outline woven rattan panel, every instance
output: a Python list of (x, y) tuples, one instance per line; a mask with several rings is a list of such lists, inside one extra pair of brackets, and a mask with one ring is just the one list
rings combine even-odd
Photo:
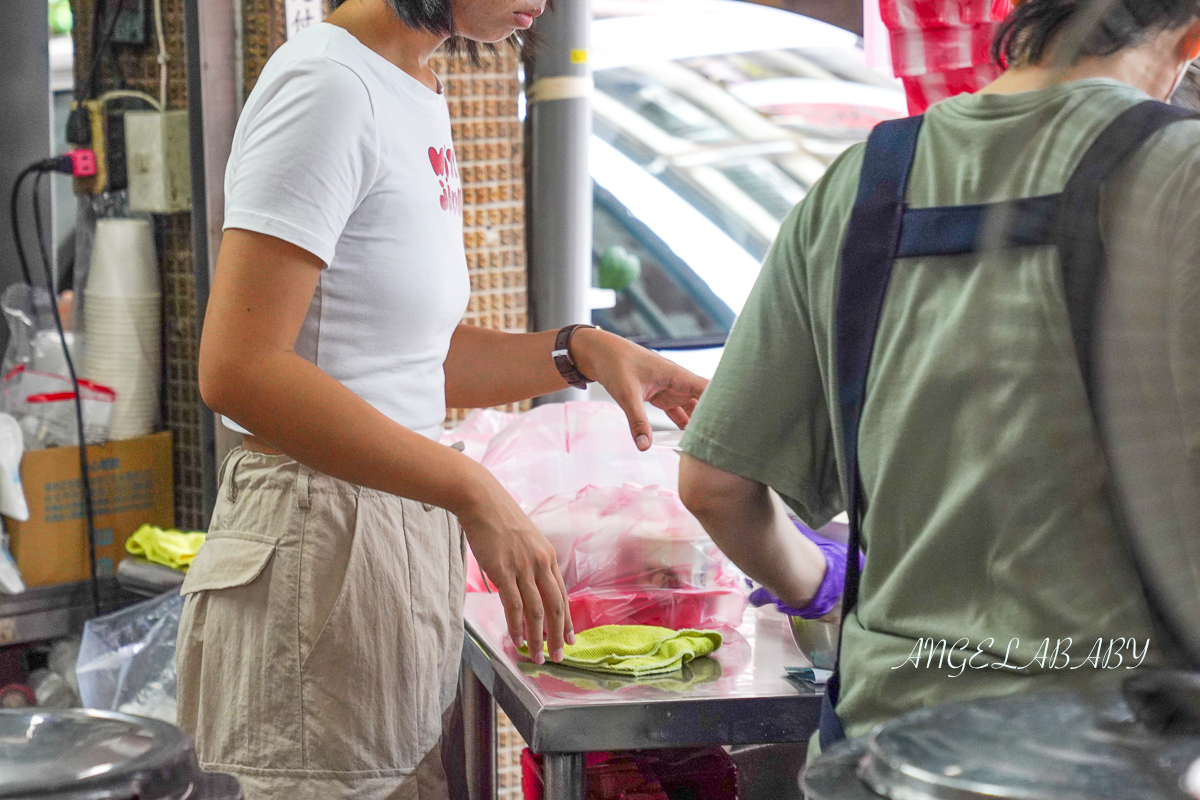
[[(496, 53), (484, 53), (478, 67), (461, 55), (435, 57), (432, 66), (444, 82), (452, 123), (454, 140), (464, 190), (464, 237), (473, 294), (464, 321), (485, 327), (520, 332), (527, 328), (524, 180), (522, 127), (517, 115), (521, 86), (518, 74), (520, 60), (517, 51), (504, 45)], [(271, 52), (285, 39), (283, 0), (244, 0), (243, 13), (246, 88), (249, 93)], [(451, 420), (463, 417), (461, 412), (451, 411)]]
[[(199, 528), (203, 523), (202, 473), (199, 429), (201, 405), (197, 376), (198, 339), (196, 329), (197, 316), (190, 215), (186, 212), (156, 217), (156, 226), (159, 236), (164, 328), (165, 425), (174, 435), (176, 525), (186, 528)], [(143, 49), (117, 48), (116, 64), (106, 61), (102, 74), (105, 88), (126, 88), (139, 90), (158, 97), (159, 72), (154, 45)], [(183, 0), (162, 0), (163, 20), (168, 56), (168, 108), (185, 108), (187, 103)], [(76, 81), (85, 81), (91, 61), (91, 24), (94, 0), (73, 0)]]

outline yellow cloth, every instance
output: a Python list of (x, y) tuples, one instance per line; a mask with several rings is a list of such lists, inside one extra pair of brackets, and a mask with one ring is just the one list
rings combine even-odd
[[(722, 644), (722, 636), (714, 631), (688, 630), (676, 631), (663, 627), (636, 625), (605, 625), (576, 633), (576, 645), (565, 645), (562, 665), (595, 672), (636, 677), (673, 672), (694, 659), (710, 655)], [(527, 647), (523, 647), (520, 652), (527, 653)]]
[(558, 669), (560, 665), (547, 661), (547, 665), (539, 666), (527, 661), (519, 665), (524, 674), (532, 676), (549, 676), (588, 691), (616, 692), (634, 685), (644, 688), (649, 687), (667, 693), (676, 694), (719, 679), (723, 676), (722, 665), (713, 658), (699, 658), (683, 665), (673, 671), (641, 676), (632, 676), (621, 674), (586, 673), (575, 669)]
[(186, 570), (205, 541), (206, 534), (202, 532), (184, 532), (176, 530), (166, 530), (147, 524), (142, 526), (130, 536), (126, 543), (126, 549), (130, 554), (144, 558), (152, 562), (180, 570)]

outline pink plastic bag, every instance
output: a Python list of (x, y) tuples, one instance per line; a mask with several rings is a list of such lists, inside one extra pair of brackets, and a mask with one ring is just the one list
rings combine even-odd
[(586, 487), (575, 494), (548, 498), (529, 517), (554, 546), (568, 591), (573, 622), (579, 631), (603, 624), (648, 624), (674, 628), (737, 626), (747, 605), (740, 574), (723, 556), (674, 492), (655, 487), (627, 485), (619, 487)]
[(573, 495), (561, 495), (547, 499), (530, 514), (530, 519), (555, 547), (561, 571), (568, 590), (609, 588), (705, 588), (719, 583), (731, 571), (697, 520), (685, 509), (677, 494), (657, 487), (643, 488), (628, 484), (620, 487), (585, 487)]
[[(635, 449), (623, 410), (609, 402), (574, 402), (541, 406), (520, 416), (492, 438), (481, 461), (526, 511), (555, 548), (568, 592), (573, 623), (578, 631), (603, 624), (652, 624), (675, 628), (737, 626), (747, 605), (741, 577), (679, 500), (677, 492), (679, 455), (669, 448), (655, 448), (643, 453)], [(469, 552), (467, 566), (467, 591), (494, 591)]]
[(629, 483), (645, 486), (657, 485), (673, 491), (677, 489), (679, 456), (668, 448), (652, 448), (646, 452), (639, 452), (633, 442), (624, 412), (616, 404), (603, 402), (572, 402), (543, 405), (521, 416), (491, 440), (482, 462), (527, 512), (551, 496), (576, 493), (585, 486), (620, 486)]
[(748, 603), (746, 595), (735, 589), (710, 588), (704, 589), (647, 590), (622, 592), (618, 590), (582, 591), (569, 594), (569, 607), (574, 629), (580, 631), (607, 624), (627, 624), (650, 625), (674, 629), (708, 629), (737, 626), (741, 621)]
[(450, 446), (462, 442), (462, 452), (477, 462), (481, 461), (491, 440), (506, 427), (518, 418), (519, 414), (487, 409), (475, 409), (462, 422), (453, 428), (444, 430), (440, 438), (441, 443)]
[(991, 44), (998, 26), (1012, 10), (1011, 0), (879, 0), (880, 18), (887, 29), (894, 74), (903, 80), (911, 114), (923, 113), (931, 104), (959, 94), (975, 92), (999, 76), (1001, 71), (991, 58)]

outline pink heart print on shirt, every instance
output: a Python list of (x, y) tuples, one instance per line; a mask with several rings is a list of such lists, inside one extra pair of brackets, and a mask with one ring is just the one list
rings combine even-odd
[(446, 146), (440, 149), (429, 146), (428, 153), (429, 161), (434, 172), (438, 177), (441, 190), (439, 202), (442, 209), (461, 216), (463, 197), (460, 178), (457, 166), (456, 159), (452, 146)]

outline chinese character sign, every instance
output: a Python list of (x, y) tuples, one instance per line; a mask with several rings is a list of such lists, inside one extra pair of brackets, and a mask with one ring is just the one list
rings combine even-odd
[(324, 16), (324, 9), (322, 0), (285, 0), (286, 30), (287, 38), (290, 39), (300, 31), (323, 20)]

